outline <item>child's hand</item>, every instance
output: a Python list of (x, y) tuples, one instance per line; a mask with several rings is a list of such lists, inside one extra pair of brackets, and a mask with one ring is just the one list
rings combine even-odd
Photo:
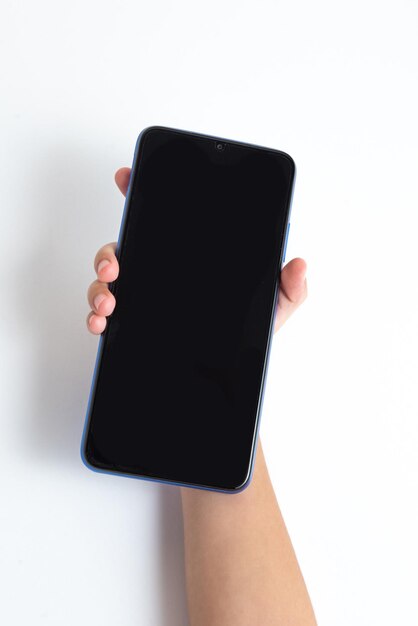
[[(106, 317), (113, 312), (116, 302), (114, 297), (108, 289), (108, 283), (113, 281), (117, 278), (119, 271), (118, 261), (115, 255), (116, 243), (111, 243), (104, 246), (97, 252), (94, 262), (97, 278), (90, 286), (88, 290), (88, 300), (91, 310), (87, 318), (88, 330), (94, 334), (101, 334), (106, 326)], [(306, 264), (303, 259), (297, 258), (291, 261), (282, 269), (279, 299), (274, 328), (276, 332), (305, 299), (307, 294), (307, 286), (305, 277), (306, 271)], [(125, 167), (118, 170), (115, 175), (115, 182), (125, 197), (127, 191), (131, 169)]]

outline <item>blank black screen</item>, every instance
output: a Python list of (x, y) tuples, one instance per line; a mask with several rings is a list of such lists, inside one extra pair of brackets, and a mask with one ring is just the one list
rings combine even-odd
[(138, 143), (117, 251), (120, 265), (119, 277), (111, 287), (116, 299), (116, 307), (103, 334), (89, 408), (84, 445), (85, 460), (95, 468), (217, 489), (236, 490), (247, 481), (253, 450), (266, 355), (269, 344), (275, 296), (294, 173), (294, 163), (286, 153), (223, 140), (220, 149), (215, 138), (153, 126), (143, 132)]

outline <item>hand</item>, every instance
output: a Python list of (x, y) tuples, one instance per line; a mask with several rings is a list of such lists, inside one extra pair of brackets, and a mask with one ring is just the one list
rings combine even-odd
[[(108, 283), (116, 280), (119, 272), (119, 265), (115, 255), (116, 243), (109, 243), (101, 248), (97, 253), (94, 262), (94, 267), (98, 278), (91, 284), (88, 290), (88, 300), (91, 310), (87, 317), (87, 329), (94, 334), (101, 334), (106, 327), (107, 317), (113, 312), (116, 302), (115, 298), (108, 288)], [(306, 262), (300, 258), (295, 258), (282, 269), (281, 276), (281, 282), (278, 305), (275, 319), (274, 332), (276, 332), (300, 305), (305, 299), (307, 295), (306, 270)], [(125, 167), (118, 170), (115, 174), (115, 182), (124, 196), (126, 195), (131, 171), (130, 168)]]

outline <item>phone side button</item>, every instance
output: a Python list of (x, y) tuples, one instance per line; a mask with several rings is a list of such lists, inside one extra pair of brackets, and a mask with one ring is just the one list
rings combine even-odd
[(283, 252), (282, 263), (284, 263), (285, 262), (287, 246), (288, 239), (290, 226), (290, 221), (287, 225), (284, 247)]

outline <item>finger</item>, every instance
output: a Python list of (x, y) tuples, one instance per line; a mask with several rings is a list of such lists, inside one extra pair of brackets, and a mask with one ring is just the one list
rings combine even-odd
[(96, 315), (92, 310), (88, 315), (86, 320), (88, 329), (91, 333), (96, 335), (102, 333), (105, 329), (107, 322), (106, 317)]
[(116, 242), (107, 244), (98, 250), (94, 260), (94, 267), (98, 277), (101, 282), (108, 283), (114, 281), (118, 277), (119, 271), (119, 264), (115, 254), (116, 246)]
[(87, 297), (89, 304), (93, 312), (101, 316), (109, 316), (113, 311), (116, 303), (115, 298), (106, 285), (106, 284), (96, 280), (88, 287)]
[(307, 282), (305, 277), (307, 268), (306, 262), (300, 258), (296, 258), (289, 262), (282, 270), (278, 305), (276, 313), (275, 324), (275, 333), (285, 322), (303, 302), (307, 296)]
[(131, 171), (131, 168), (127, 167), (122, 167), (116, 171), (115, 176), (115, 181), (118, 187), (124, 196), (126, 196), (127, 191), (129, 183)]

